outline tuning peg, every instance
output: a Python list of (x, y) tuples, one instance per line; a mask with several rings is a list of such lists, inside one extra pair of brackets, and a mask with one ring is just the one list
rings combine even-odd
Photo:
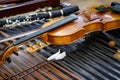
[(15, 51), (12, 52), (17, 56), (19, 56), (19, 54)]
[(6, 59), (8, 63), (12, 63), (10, 62), (12, 61), (10, 57), (9, 57)]

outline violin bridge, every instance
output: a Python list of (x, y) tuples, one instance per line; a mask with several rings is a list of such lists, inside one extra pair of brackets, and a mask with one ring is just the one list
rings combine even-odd
[(38, 50), (40, 49), (36, 46), (32, 44), (29, 44), (29, 46), (26, 50), (30, 53), (33, 53), (37, 51)]

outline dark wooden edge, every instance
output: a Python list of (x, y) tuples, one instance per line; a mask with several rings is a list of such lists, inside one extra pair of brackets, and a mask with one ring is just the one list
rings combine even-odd
[(59, 6), (60, 4), (60, 0), (32, 0), (34, 1), (30, 1), (19, 4), (14, 6), (0, 9), (0, 18), (7, 17), (14, 15), (28, 12), (33, 11), (41, 7), (50, 6)]

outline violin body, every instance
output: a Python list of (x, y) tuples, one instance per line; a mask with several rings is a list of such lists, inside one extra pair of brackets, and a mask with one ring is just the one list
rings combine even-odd
[(98, 31), (102, 31), (103, 27), (102, 24), (103, 26), (102, 22), (98, 21), (94, 20), (96, 21), (86, 22), (85, 23), (83, 16), (79, 16), (78, 19), (73, 22), (67, 24), (63, 26), (52, 31), (47, 33), (48, 34), (44, 34), (43, 33), (42, 38), (44, 42), (50, 42), (48, 43), (60, 45), (71, 43), (81, 38), (84, 38), (85, 36), (85, 34), (87, 34), (91, 32)]

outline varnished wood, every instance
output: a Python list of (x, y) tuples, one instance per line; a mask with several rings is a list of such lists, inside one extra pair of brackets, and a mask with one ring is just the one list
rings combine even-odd
[(83, 16), (80, 15), (77, 20), (61, 27), (54, 30), (50, 32), (49, 32), (47, 37), (48, 41), (49, 42), (53, 44), (56, 44), (61, 45), (70, 43), (75, 41), (81, 38), (84, 38), (85, 36), (85, 34), (96, 31), (102, 31), (103, 27), (103, 23), (99, 21), (95, 21), (97, 20), (88, 22), (85, 21)]
[[(94, 17), (99, 18), (101, 18), (101, 21), (104, 25), (103, 29), (104, 27), (103, 31), (106, 31), (116, 29), (120, 27), (120, 13), (116, 13), (112, 11), (100, 12), (96, 10), (95, 11), (95, 7), (91, 7), (90, 10), (91, 13), (92, 11), (91, 15), (91, 19), (96, 18)], [(99, 6), (99, 5), (98, 4), (98, 6)], [(109, 5), (108, 4), (108, 6), (109, 6)]]
[(60, 0), (55, 0), (57, 1), (53, 0), (32, 0), (30, 1), (18, 4), (14, 6), (3, 8), (0, 9), (0, 18), (12, 16), (14, 15), (23, 13), (33, 11), (41, 7), (52, 6), (59, 6), (60, 4)]

